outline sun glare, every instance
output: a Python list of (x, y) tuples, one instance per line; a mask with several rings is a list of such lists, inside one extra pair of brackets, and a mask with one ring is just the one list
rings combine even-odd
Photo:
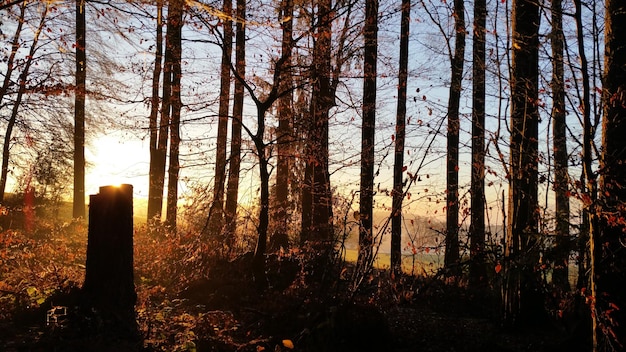
[(135, 197), (147, 197), (148, 152), (141, 141), (125, 138), (125, 136), (109, 135), (104, 135), (97, 138), (91, 145), (86, 154), (88, 165), (86, 172), (86, 194), (94, 194), (98, 193), (99, 187), (108, 185), (117, 186), (124, 184), (129, 184), (133, 185)]

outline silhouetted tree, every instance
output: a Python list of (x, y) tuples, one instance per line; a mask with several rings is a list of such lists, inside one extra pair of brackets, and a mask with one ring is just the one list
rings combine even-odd
[(237, 0), (236, 5), (236, 27), (235, 70), (236, 74), (239, 79), (235, 80), (234, 85), (233, 108), (233, 116), (231, 120), (231, 140), (229, 162), (229, 171), (225, 210), (225, 228), (226, 242), (228, 250), (232, 252), (235, 238), (238, 198), (239, 180), (241, 157), (241, 141), (243, 112), (244, 92), (244, 84), (246, 64), (245, 57), (245, 38), (246, 0)]
[(554, 177), (555, 206), (556, 222), (555, 233), (557, 237), (554, 262), (553, 283), (562, 289), (569, 290), (568, 268), (570, 248), (569, 219), (570, 212), (569, 199), (569, 188), (567, 138), (565, 99), (564, 65), (563, 61), (564, 39), (562, 19), (563, 13), (561, 0), (552, 0), (551, 7), (552, 30), (551, 34), (552, 58), (552, 80), (551, 84), (553, 101), (552, 111), (553, 131)]
[(294, 5), (293, 0), (283, 0), (281, 6), (281, 16), (280, 21), (282, 29), (282, 53), (287, 55), (285, 67), (281, 80), (282, 86), (280, 90), (286, 93), (279, 99), (278, 106), (278, 118), (279, 122), (276, 139), (277, 150), (275, 195), (276, 205), (274, 220), (275, 225), (272, 242), (277, 246), (283, 245), (287, 245), (288, 239), (287, 226), (288, 220), (290, 173), (290, 169), (292, 154), (292, 129), (293, 111), (292, 107), (293, 101), (293, 76), (291, 55), (293, 43), (293, 11)]
[(486, 278), (485, 255), (485, 160), (485, 77), (486, 69), (485, 53), (486, 39), (486, 25), (487, 9), (485, 0), (474, 0), (474, 7), (472, 81), (473, 86), (472, 93), (472, 145), (471, 184), (470, 188), (471, 198), (471, 219), (469, 235), (470, 239), (470, 250), (469, 283), (475, 287), (485, 283)]
[(170, 34), (170, 15), (172, 28), (171, 38), (172, 52), (171, 75), (171, 115), (169, 127), (170, 131), (168, 181), (167, 194), (166, 217), (166, 225), (175, 232), (176, 227), (177, 213), (178, 187), (180, 166), (179, 159), (180, 135), (180, 121), (182, 105), (181, 96), (181, 81), (182, 71), (181, 67), (182, 59), (182, 35), (184, 0), (171, 0), (168, 12), (168, 37)]
[(75, 78), (76, 82), (74, 116), (74, 179), (73, 202), (73, 218), (85, 217), (85, 109), (86, 87), (86, 71), (87, 67), (86, 48), (86, 29), (85, 0), (76, 0), (76, 65)]
[[(157, 8), (156, 23), (155, 54), (155, 58), (152, 82), (152, 88), (151, 107), (149, 119), (149, 141), (150, 155), (147, 214), (147, 220), (150, 221), (156, 220), (160, 223), (161, 218), (163, 195), (164, 176), (162, 171), (165, 167), (165, 157), (164, 148), (159, 146), (159, 141), (161, 136), (165, 131), (166, 135), (168, 130), (160, 127), (158, 122), (160, 102), (159, 92), (163, 61), (163, 0), (157, 0), (156, 4)], [(169, 67), (165, 72), (170, 72)], [(164, 78), (164, 88), (166, 84)]]
[(304, 230), (304, 239), (317, 243), (331, 241), (333, 233), (332, 208), (332, 196), (330, 186), (329, 161), (329, 111), (335, 104), (335, 92), (331, 84), (332, 24), (333, 19), (332, 2), (328, 0), (322, 0), (317, 3), (317, 8), (315, 25), (316, 35), (313, 49), (312, 78), (312, 89), (311, 112), (312, 122), (309, 129), (309, 138), (308, 167), (310, 171), (311, 208), (309, 227)]
[(359, 247), (358, 261), (365, 269), (371, 265), (373, 253), (373, 220), (374, 170), (375, 154), (376, 100), (378, 33), (378, 0), (366, 0), (365, 15), (365, 22), (363, 31), (364, 37), (364, 69), (362, 127), (361, 153), (360, 204), (359, 212), (360, 216)]
[(510, 160), (509, 170), (508, 227), (505, 254), (509, 265), (507, 283), (504, 293), (504, 320), (506, 325), (514, 325), (524, 322), (535, 321), (543, 311), (542, 296), (540, 281), (536, 267), (539, 263), (538, 200), (538, 132), (539, 115), (538, 110), (538, 54), (539, 46), (538, 33), (540, 18), (538, 3), (532, 0), (514, 0), (512, 14), (512, 49), (511, 76)]
[(222, 48), (222, 58), (220, 76), (220, 89), (217, 133), (213, 198), (209, 211), (208, 231), (210, 236), (214, 237), (222, 232), (224, 201), (224, 188), (226, 177), (226, 151), (229, 111), (231, 79), (230, 68), (232, 57), (232, 43), (233, 39), (232, 18), (232, 0), (223, 0), (223, 16), (220, 20), (223, 29)]
[(466, 32), (464, 14), (464, 0), (454, 0), (455, 42), (454, 54), (450, 53), (451, 71), (451, 80), (449, 92), (448, 109), (447, 153), (446, 208), (446, 233), (445, 242), (446, 246), (444, 264), (450, 275), (455, 276), (460, 273), (459, 223), (459, 196), (458, 192), (459, 178), (459, 141), (460, 123), (459, 112), (464, 63)]
[(398, 93), (396, 123), (394, 158), (394, 179), (392, 211), (391, 254), (391, 265), (394, 275), (399, 275), (402, 271), (402, 252), (401, 248), (402, 232), (402, 206), (404, 195), (403, 187), (404, 185), (404, 149), (405, 143), (407, 90), (410, 20), (411, 0), (403, 0), (402, 3), (400, 33), (400, 48), (398, 82)]
[[(11, 51), (6, 60), (7, 69), (4, 73), (4, 78), (2, 87), (0, 87), (0, 107), (1, 107), (5, 96), (6, 96), (12, 83), (12, 76), (15, 66), (15, 59), (17, 52), (20, 47), (20, 37), (24, 23), (26, 4), (28, 3), (24, 2), (20, 5), (20, 12), (17, 21), (17, 25), (11, 43)], [(8, 175), (10, 154), (10, 145), (12, 138), (12, 132), (16, 121), (12, 116), (7, 123), (7, 126), (4, 135), (2, 161), (0, 181), (0, 204), (4, 199)]]
[(626, 271), (626, 184), (626, 138), (626, 67), (626, 3), (618, 0), (607, 0), (605, 18), (605, 67), (603, 96), (604, 112), (602, 127), (602, 155), (600, 169), (600, 186), (599, 229), (592, 232), (592, 275), (594, 282), (592, 282), (592, 316), (594, 320), (594, 332), (595, 338), (594, 351), (607, 350), (623, 350), (626, 346)]

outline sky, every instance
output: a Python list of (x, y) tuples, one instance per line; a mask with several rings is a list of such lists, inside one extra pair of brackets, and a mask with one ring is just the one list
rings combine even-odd
[(93, 139), (90, 146), (85, 148), (87, 161), (91, 166), (87, 168), (86, 177), (86, 194), (97, 194), (100, 186), (124, 184), (132, 184), (134, 188), (134, 198), (147, 198), (148, 186), (149, 148), (148, 143), (119, 133), (103, 134)]

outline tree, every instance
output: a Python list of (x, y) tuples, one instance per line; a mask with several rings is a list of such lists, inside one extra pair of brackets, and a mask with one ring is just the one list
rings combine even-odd
[(259, 217), (257, 229), (258, 237), (257, 243), (253, 258), (252, 269), (255, 278), (259, 284), (263, 284), (265, 280), (265, 256), (267, 244), (269, 221), (269, 212), (270, 202), (269, 191), (270, 187), (269, 183), (270, 179), (269, 158), (268, 147), (271, 142), (266, 141), (266, 131), (267, 125), (266, 116), (267, 112), (272, 106), (282, 95), (287, 93), (280, 90), (281, 86), (280, 79), (288, 58), (291, 54), (284, 53), (273, 63), (273, 79), (269, 91), (263, 92), (262, 96), (255, 91), (254, 87), (247, 82), (244, 77), (240, 76), (237, 71), (234, 72), (236, 80), (243, 85), (244, 89), (247, 90), (256, 107), (256, 131), (253, 131), (242, 123), (241, 126), (248, 134), (254, 146), (257, 158), (260, 182), (260, 192)]
[[(3, 74), (5, 75), (2, 87), (0, 89), (0, 108), (5, 97), (7, 94), (11, 83), (11, 79), (15, 64), (15, 59), (17, 52), (20, 47), (20, 38), (24, 22), (26, 5), (27, 3), (23, 2), (20, 7), (20, 15), (19, 13), (17, 24), (11, 45), (11, 52), (7, 59), (7, 71)], [(10, 144), (12, 137), (12, 131), (16, 120), (11, 117), (8, 122), (4, 136), (0, 184), (0, 203), (4, 200), (4, 196), (7, 182), (9, 166)]]
[[(155, 59), (152, 82), (152, 87), (151, 108), (149, 120), (150, 136), (149, 142), (150, 154), (149, 189), (147, 215), (147, 220), (152, 221), (156, 219), (160, 222), (162, 207), (164, 176), (159, 170), (164, 170), (165, 158), (164, 147), (159, 145), (160, 138), (167, 130), (160, 127), (158, 123), (160, 101), (159, 92), (163, 58), (163, 0), (158, 0), (157, 5), (155, 51)], [(165, 72), (170, 72), (169, 67)], [(164, 78), (164, 90), (166, 84)]]
[(464, 63), (465, 45), (465, 37), (464, 0), (454, 0), (455, 33), (455, 44), (454, 55), (450, 51), (451, 73), (451, 79), (448, 104), (447, 162), (446, 217), (446, 233), (445, 242), (446, 246), (444, 264), (451, 276), (457, 276), (460, 272), (459, 262), (460, 258), (459, 247), (459, 226), (458, 222), (459, 204), (458, 186), (459, 182), (459, 139), (460, 123), (459, 112)]
[(591, 244), (592, 258), (592, 309), (592, 316), (594, 320), (594, 350), (621, 350), (626, 347), (626, 296), (624, 289), (626, 282), (626, 221), (626, 190), (624, 183), (626, 179), (626, 141), (624, 137), (626, 130), (626, 65), (626, 4), (617, 0), (609, 0), (604, 3), (606, 7), (605, 20), (605, 65), (603, 97), (604, 109), (602, 128), (602, 155), (600, 169), (600, 199), (599, 226), (596, 231), (592, 228), (592, 240)]
[(231, 120), (231, 145), (229, 161), (229, 171), (225, 210), (226, 243), (230, 252), (234, 245), (234, 238), (236, 227), (236, 217), (238, 198), (239, 179), (241, 155), (241, 141), (243, 112), (244, 90), (245, 69), (246, 65), (245, 56), (245, 34), (246, 4), (246, 0), (237, 0), (236, 5), (236, 33), (235, 68), (236, 76), (240, 78), (234, 81), (233, 116)]
[(281, 82), (282, 86), (280, 90), (286, 92), (279, 100), (278, 111), (278, 118), (279, 122), (276, 139), (277, 150), (276, 175), (276, 186), (275, 191), (276, 205), (274, 221), (275, 227), (272, 242), (277, 246), (286, 246), (288, 243), (288, 235), (287, 231), (289, 200), (288, 201), (290, 180), (290, 160), (292, 157), (292, 127), (293, 111), (292, 107), (293, 99), (293, 71), (291, 70), (292, 62), (291, 56), (293, 41), (293, 12), (294, 5), (293, 0), (283, 0), (281, 7), (281, 15), (280, 22), (283, 30), (282, 45), (282, 54), (287, 55), (286, 62), (286, 67), (281, 78)]
[(85, 0), (76, 0), (76, 80), (75, 99), (74, 122), (74, 180), (73, 203), (73, 217), (78, 218), (85, 217), (85, 118), (86, 76), (87, 63), (86, 52), (86, 31), (85, 8)]
[(552, 0), (551, 7), (552, 31), (551, 35), (552, 57), (552, 79), (551, 84), (553, 100), (552, 112), (553, 130), (554, 180), (556, 225), (555, 232), (557, 240), (556, 245), (555, 265), (552, 278), (555, 285), (565, 290), (569, 290), (568, 268), (570, 248), (569, 221), (570, 210), (569, 199), (568, 155), (567, 146), (567, 131), (565, 101), (564, 65), (563, 61), (564, 39), (562, 19), (562, 0)]
[(314, 28), (316, 32), (313, 48), (313, 59), (311, 73), (312, 96), (311, 103), (311, 120), (307, 127), (308, 131), (307, 145), (305, 153), (307, 157), (306, 163), (302, 212), (302, 227), (301, 242), (310, 241), (315, 244), (329, 243), (333, 235), (332, 206), (332, 195), (330, 187), (329, 158), (329, 118), (330, 110), (335, 104), (335, 90), (331, 81), (332, 24), (334, 11), (333, 13), (330, 0), (322, 0), (317, 3), (317, 10)]
[(359, 248), (358, 261), (362, 268), (369, 268), (373, 259), (373, 219), (374, 171), (375, 153), (374, 146), (375, 142), (376, 112), (377, 53), (378, 47), (377, 41), (378, 33), (378, 0), (366, 0), (365, 6), (364, 43), (364, 69), (362, 127), (361, 151), (360, 206), (359, 211), (360, 217)]
[(411, 0), (402, 0), (400, 35), (400, 48), (398, 82), (398, 92), (395, 141), (394, 158), (394, 179), (392, 211), (391, 260), (391, 265), (394, 275), (398, 276), (402, 271), (402, 253), (401, 249), (402, 229), (402, 206), (404, 195), (403, 189), (404, 183), (403, 179), (404, 171), (404, 150), (406, 130), (406, 110), (408, 71), (409, 39)]
[(0, 182), (3, 190), (6, 185), (8, 170), (8, 166), (10, 159), (10, 144), (12, 131), (17, 121), (19, 111), (23, 97), (27, 89), (27, 82), (31, 66), (38, 48), (39, 38), (46, 22), (46, 18), (48, 14), (48, 7), (46, 6), (43, 11), (39, 24), (36, 28), (32, 42), (23, 67), (18, 79), (18, 90), (13, 104), (12, 111), (7, 124), (7, 129), (5, 133), (5, 137), (3, 146), (2, 163), (2, 174)]
[(172, 23), (171, 43), (172, 47), (171, 80), (171, 117), (169, 126), (170, 132), (169, 164), (168, 173), (167, 201), (166, 210), (166, 224), (172, 231), (176, 230), (177, 207), (178, 195), (178, 187), (180, 166), (179, 159), (180, 133), (180, 121), (182, 105), (181, 97), (182, 55), (182, 38), (183, 16), (184, 0), (171, 0), (168, 15), (168, 37), (170, 34), (170, 18)]
[(214, 186), (213, 198), (209, 212), (208, 230), (211, 237), (217, 236), (222, 230), (224, 199), (224, 188), (226, 176), (226, 150), (228, 126), (230, 94), (231, 78), (230, 69), (232, 54), (232, 42), (233, 38), (232, 19), (232, 0), (223, 0), (223, 19), (220, 20), (223, 29), (222, 48), (222, 57), (220, 77), (220, 89), (218, 119), (216, 150)]
[(535, 321), (543, 312), (542, 296), (536, 267), (539, 263), (538, 202), (538, 126), (539, 119), (538, 104), (538, 54), (539, 46), (538, 33), (540, 17), (538, 4), (532, 0), (514, 0), (512, 14), (512, 38), (511, 95), (509, 184), (507, 237), (505, 253), (509, 266), (508, 286), (504, 293), (504, 320), (506, 325), (514, 325), (524, 322)]
[(472, 166), (470, 191), (471, 195), (471, 219), (469, 237), (470, 235), (470, 253), (469, 280), (470, 284), (476, 287), (486, 282), (485, 252), (485, 184), (484, 179), (485, 173), (485, 81), (486, 63), (485, 59), (486, 33), (486, 25), (487, 9), (485, 0), (474, 0), (474, 7), (472, 79), (473, 84), (472, 95)]

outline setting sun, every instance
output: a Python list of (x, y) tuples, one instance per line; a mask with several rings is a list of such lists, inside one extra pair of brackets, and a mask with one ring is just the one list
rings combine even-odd
[(145, 145), (139, 140), (120, 135), (115, 134), (113, 135), (103, 135), (94, 140), (87, 149), (88, 167), (86, 171), (86, 195), (98, 193), (99, 186), (110, 185), (133, 184), (135, 197), (147, 197), (147, 190), (148, 156), (147, 145)]

